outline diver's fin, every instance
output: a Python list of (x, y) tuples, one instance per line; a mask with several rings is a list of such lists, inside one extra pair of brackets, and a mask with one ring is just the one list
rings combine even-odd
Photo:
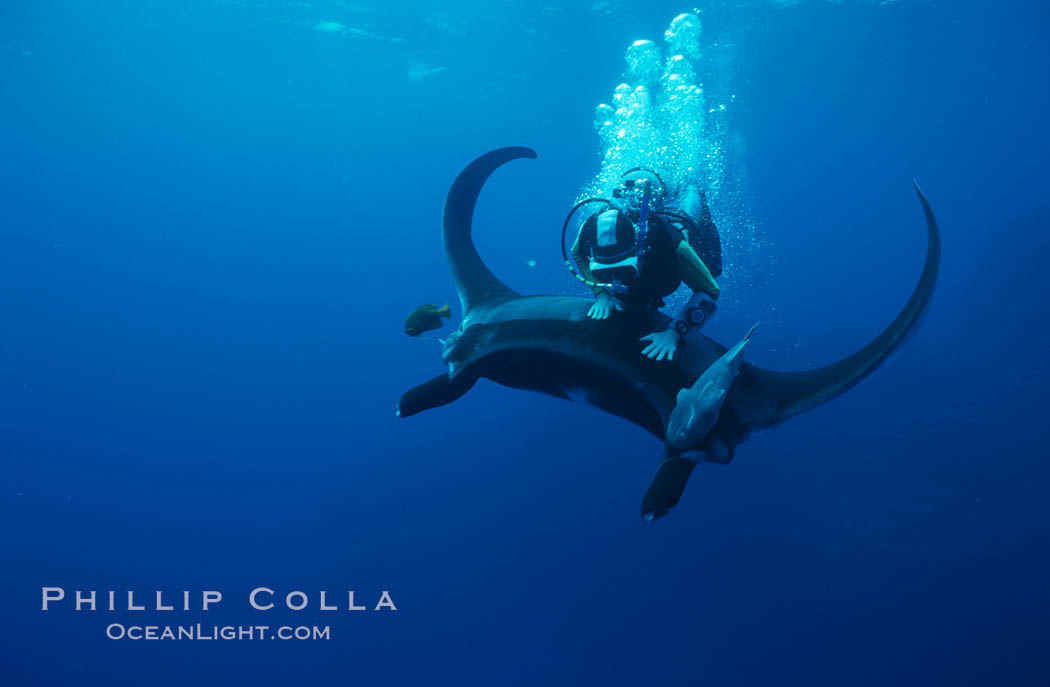
[(652, 520), (660, 518), (667, 514), (679, 502), (691, 473), (696, 466), (696, 462), (677, 455), (665, 459), (643, 498), (641, 506), (641, 517), (646, 520)]
[(449, 379), (449, 374), (445, 373), (404, 393), (398, 403), (396, 409), (396, 416), (401, 417), (408, 417), (426, 410), (448, 404), (458, 399), (472, 388), (476, 380), (465, 375), (459, 375), (454, 379)]

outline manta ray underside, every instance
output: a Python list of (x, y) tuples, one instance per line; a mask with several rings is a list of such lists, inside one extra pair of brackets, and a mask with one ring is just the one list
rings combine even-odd
[[(679, 391), (691, 384), (728, 349), (699, 333), (683, 338), (673, 361), (654, 361), (640, 354), (639, 336), (668, 328), (670, 319), (659, 311), (627, 310), (600, 322), (586, 317), (591, 299), (560, 296), (522, 296), (496, 278), (479, 257), (471, 237), (474, 208), (484, 183), (497, 168), (514, 159), (537, 157), (530, 148), (512, 147), (491, 151), (469, 164), (451, 185), (443, 212), (443, 239), (448, 265), (461, 301), (463, 319), (457, 331), (448, 338), (441, 354), (449, 370), (403, 394), (396, 412), (405, 417), (455, 401), (483, 377), (509, 387), (542, 392), (560, 398), (585, 401), (643, 427), (662, 441)], [(744, 363), (731, 386), (711, 431), (696, 445), (685, 451), (666, 445), (660, 467), (642, 502), (641, 513), (647, 520), (663, 516), (675, 506), (697, 461), (729, 463), (737, 446), (753, 432), (773, 426), (825, 402), (855, 386), (887, 360), (918, 327), (933, 295), (940, 262), (940, 236), (934, 215), (920, 188), (916, 188), (927, 222), (928, 242), (926, 261), (915, 290), (897, 318), (867, 346), (829, 366), (803, 372), (775, 372)]]

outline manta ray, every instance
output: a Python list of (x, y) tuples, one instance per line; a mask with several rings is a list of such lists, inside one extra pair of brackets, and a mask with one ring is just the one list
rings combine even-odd
[(563, 399), (585, 402), (636, 424), (665, 443), (657, 474), (642, 499), (641, 514), (647, 521), (664, 516), (679, 502), (691, 472), (699, 462), (729, 463), (741, 443), (756, 431), (770, 428), (845, 393), (875, 371), (917, 330), (930, 303), (938, 275), (941, 249), (939, 231), (933, 212), (918, 184), (914, 186), (925, 214), (928, 240), (925, 264), (913, 293), (896, 318), (870, 343), (847, 357), (818, 369), (794, 372), (771, 371), (743, 362), (723, 398), (712, 427), (691, 446), (675, 447), (667, 442), (668, 425), (680, 392), (693, 386), (705, 371), (725, 355), (728, 348), (697, 332), (683, 338), (672, 361), (655, 361), (640, 354), (640, 336), (669, 327), (670, 317), (650, 309), (628, 309), (602, 321), (587, 318), (591, 299), (554, 295), (521, 295), (500, 281), (482, 261), (471, 238), (474, 207), (484, 184), (494, 171), (511, 160), (537, 157), (535, 151), (521, 146), (491, 150), (467, 165), (449, 189), (443, 214), (442, 235), (448, 266), (460, 299), (462, 319), (458, 328), (443, 344), (442, 355), (447, 371), (404, 393), (397, 406), (397, 414), (404, 418), (458, 400), (482, 377), (515, 389), (537, 391)]

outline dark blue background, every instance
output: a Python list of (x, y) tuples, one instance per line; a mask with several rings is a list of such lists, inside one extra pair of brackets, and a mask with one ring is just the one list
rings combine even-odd
[[(437, 230), (447, 184), (473, 156), (502, 145), (531, 145), (541, 157), (499, 171), (478, 207), (478, 245), (495, 272), (523, 292), (578, 292), (561, 265), (556, 233), (566, 209), (600, 161), (592, 114), (620, 79), (624, 47), (639, 37), (657, 38), (683, 6), (672, 3), (388, 2), (68, 2), (0, 3), (0, 605), (0, 683), (13, 685), (358, 684), (566, 685), (717, 684), (1044, 684), (1050, 671), (1050, 519), (1046, 438), (1047, 131), (1048, 14), (1045, 3), (961, 0), (704, 2), (705, 43), (721, 62), (719, 93), (730, 95), (731, 175), (742, 182), (747, 202), (716, 205), (728, 232), (756, 222), (762, 245), (727, 242), (741, 269), (725, 276), (726, 303), (710, 333), (729, 342), (760, 316), (767, 321), (749, 350), (755, 362), (782, 370), (824, 364), (864, 344), (893, 317), (914, 286), (926, 244), (910, 178), (920, 179), (942, 222), (944, 257), (936, 301), (921, 333), (886, 369), (847, 396), (744, 444), (730, 467), (701, 466), (677, 510), (656, 524), (639, 521), (638, 502), (655, 470), (661, 447), (641, 431), (592, 410), (483, 383), (455, 405), (400, 422), (391, 412), (400, 392), (442, 370), (437, 343), (403, 336), (403, 315), (421, 302), (455, 302)], [(331, 624), (331, 642), (109, 642), (102, 628), (131, 615), (38, 610), (41, 585), (79, 589), (222, 589), (227, 600), (210, 614), (145, 614), (150, 622)], [(245, 594), (258, 584), (284, 591), (392, 590), (398, 613), (250, 613)], [(419, 80), (408, 75), (417, 66), (447, 68)], [(316, 31), (320, 21), (343, 22), (347, 32)]]

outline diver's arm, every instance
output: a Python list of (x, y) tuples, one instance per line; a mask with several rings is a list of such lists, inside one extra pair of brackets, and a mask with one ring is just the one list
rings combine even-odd
[(571, 249), (571, 254), (579, 272), (588, 282), (591, 282), (590, 287), (596, 295), (606, 291), (605, 289), (593, 285), (595, 280), (589, 268), (589, 261), (583, 258), (581, 247), (581, 238), (583, 230), (581, 229), (580, 235), (578, 235)]
[(600, 320), (607, 319), (615, 311), (622, 311), (623, 307), (608, 290), (596, 285), (594, 277), (589, 268), (589, 262), (583, 258), (580, 244), (583, 237), (584, 227), (580, 232), (571, 249), (572, 256), (581, 275), (590, 283), (589, 285), (596, 297), (595, 301), (589, 309), (587, 314), (591, 319)]
[(682, 335), (694, 328), (699, 328), (714, 311), (714, 300), (718, 298), (719, 288), (707, 267), (686, 241), (682, 240), (676, 248), (676, 257), (682, 279), (694, 293), (691, 299), (677, 316), (668, 329), (641, 337), (641, 341), (650, 342), (641, 353), (654, 360), (672, 360)]
[(720, 290), (714, 278), (709, 270), (687, 241), (681, 240), (676, 249), (676, 257), (679, 270), (683, 282), (693, 291), (707, 294), (712, 300), (718, 300)]

